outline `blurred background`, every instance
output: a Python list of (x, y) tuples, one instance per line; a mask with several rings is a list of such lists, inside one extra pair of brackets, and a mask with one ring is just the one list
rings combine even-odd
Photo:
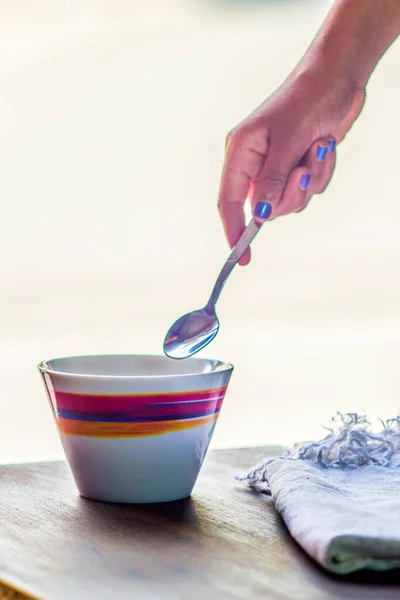
[[(323, 0), (273, 1), (263, 0), (127, 0), (51, 1), (0, 1), (0, 245), (1, 253), (0, 338), (1, 374), (0, 461), (52, 459), (62, 455), (36, 365), (44, 358), (81, 353), (160, 353), (165, 331), (180, 313), (202, 306), (228, 253), (216, 207), (226, 133), (278, 87), (304, 52), (332, 3)], [(339, 151), (337, 172), (329, 189), (304, 212), (266, 225), (254, 244), (251, 266), (235, 271), (220, 300), (221, 333), (204, 354), (233, 362), (236, 368), (213, 441), (214, 447), (286, 443), (320, 435), (321, 428), (337, 410), (365, 409), (369, 414), (390, 417), (399, 412), (400, 306), (400, 211), (398, 154), (400, 89), (400, 44), (389, 51), (371, 80), (365, 112)]]

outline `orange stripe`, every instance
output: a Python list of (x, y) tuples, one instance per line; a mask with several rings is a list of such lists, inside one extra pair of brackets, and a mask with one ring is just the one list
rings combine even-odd
[(123, 422), (119, 423), (83, 421), (60, 418), (57, 420), (60, 433), (64, 435), (71, 435), (93, 437), (139, 437), (157, 435), (194, 428), (211, 423), (217, 419), (218, 413), (204, 417), (193, 419), (167, 421), (149, 422)]

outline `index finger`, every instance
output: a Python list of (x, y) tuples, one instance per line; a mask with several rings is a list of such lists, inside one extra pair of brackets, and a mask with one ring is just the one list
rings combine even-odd
[[(251, 193), (253, 180), (257, 175), (260, 170), (265, 159), (265, 156), (255, 151), (251, 151), (243, 142), (232, 141), (228, 145), (221, 181), (219, 195), (218, 206), (227, 239), (231, 248), (236, 244), (245, 228), (245, 220), (244, 207), (246, 199)], [(250, 251), (246, 251), (240, 261), (242, 265), (247, 264), (250, 259)]]
[[(250, 189), (251, 180), (234, 161), (227, 159), (224, 166), (221, 182), (218, 206), (226, 237), (231, 248), (236, 244), (245, 228), (245, 222), (244, 205)], [(248, 264), (250, 256), (247, 252), (242, 258), (240, 264)]]

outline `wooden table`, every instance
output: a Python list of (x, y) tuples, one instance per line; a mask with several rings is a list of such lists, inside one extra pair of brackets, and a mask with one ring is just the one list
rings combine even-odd
[[(0, 578), (4, 583), (0, 598), (10, 600), (33, 597), (45, 600), (118, 600), (131, 598), (137, 600), (259, 600), (330, 600), (337, 599), (382, 600), (400, 598), (400, 576), (397, 572), (357, 576), (340, 580), (327, 574), (310, 560), (292, 541), (268, 497), (252, 493), (236, 485), (233, 479), (235, 473), (252, 465), (261, 456), (277, 453), (277, 448), (215, 451), (209, 454), (191, 499), (163, 505), (120, 506), (87, 501), (78, 496), (68, 469), (64, 463), (43, 463), (0, 467)], [(12, 590), (20, 589), (22, 596)]]

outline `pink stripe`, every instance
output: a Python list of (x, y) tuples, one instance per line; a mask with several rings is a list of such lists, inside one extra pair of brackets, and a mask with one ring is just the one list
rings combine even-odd
[[(209, 390), (201, 392), (189, 392), (182, 394), (133, 395), (127, 396), (83, 395), (54, 391), (53, 402), (58, 409), (74, 410), (92, 412), (109, 412), (132, 411), (140, 415), (139, 411), (146, 410), (147, 412), (151, 410), (153, 415), (153, 407), (148, 406), (154, 404), (163, 405), (165, 402), (165, 406), (159, 406), (164, 412), (161, 414), (167, 414), (165, 410), (171, 406), (173, 412), (182, 411), (184, 407), (188, 406), (188, 412), (193, 411), (197, 408), (206, 410), (206, 402), (199, 402), (203, 400), (207, 400), (213, 405), (222, 401), (221, 397), (225, 395), (226, 388), (220, 388), (213, 390)], [(181, 404), (184, 402), (190, 402), (190, 404)], [(176, 403), (176, 407), (172, 405)]]

